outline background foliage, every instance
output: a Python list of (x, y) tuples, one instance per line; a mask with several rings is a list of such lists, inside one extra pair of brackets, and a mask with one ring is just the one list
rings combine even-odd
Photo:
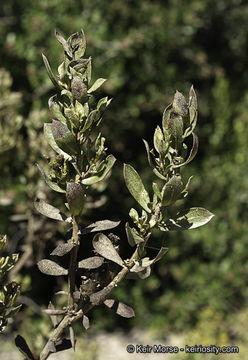
[[(40, 304), (46, 303), (49, 296), (48, 291), (41, 296), (35, 284), (40, 276), (31, 258), (41, 258), (43, 252), (49, 251), (49, 244), (40, 231), (40, 217), (33, 212), (32, 201), (37, 193), (40, 176), (34, 164), (39, 161), (46, 145), (42, 137), (43, 122), (48, 121), (47, 100), (54, 93), (42, 62), (41, 53), (48, 55), (52, 68), (56, 68), (61, 61), (59, 47), (53, 35), (55, 27), (66, 36), (83, 28), (88, 40), (87, 55), (92, 55), (94, 80), (101, 76), (110, 80), (103, 85), (102, 95), (114, 98), (103, 119), (103, 134), (107, 139), (109, 150), (119, 160), (115, 165), (109, 185), (102, 193), (108, 199), (101, 207), (91, 210), (89, 216), (92, 220), (115, 217), (126, 220), (133, 201), (125, 188), (122, 178), (122, 162), (129, 162), (142, 174), (142, 178), (148, 189), (152, 182), (152, 175), (148, 168), (142, 137), (150, 142), (155, 126), (161, 122), (162, 109), (171, 101), (176, 88), (185, 94), (193, 82), (199, 101), (199, 118), (196, 132), (199, 137), (200, 147), (198, 155), (184, 173), (186, 178), (194, 174), (186, 206), (202, 205), (216, 215), (211, 223), (198, 230), (171, 233), (165, 241), (170, 250), (163, 260), (155, 266), (153, 278), (131, 284), (126, 281), (117, 291), (120, 300), (132, 302), (136, 310), (136, 320), (117, 323), (122, 326), (144, 325), (165, 336), (171, 330), (181, 331), (192, 328), (202, 321), (202, 315), (209, 308), (222, 319), (241, 318), (248, 306), (248, 261), (247, 215), (248, 188), (246, 144), (248, 136), (248, 74), (247, 70), (248, 6), (246, 1), (237, 0), (141, 1), (134, 1), (50, 0), (24, 1), (10, 0), (3, 4), (0, 16), (0, 66), (8, 71), (14, 81), (6, 87), (3, 80), (5, 71), (1, 77), (1, 92), (13, 91), (16, 100), (2, 105), (5, 96), (1, 95), (0, 111), (1, 137), (8, 133), (11, 147), (7, 149), (1, 146), (0, 231), (12, 237), (12, 251), (17, 248), (24, 252), (23, 246), (30, 231), (30, 217), (36, 226), (32, 246), (33, 255), (21, 270), (21, 277), (31, 276), (33, 284), (24, 286), (24, 294)], [(106, 316), (97, 308), (93, 314), (98, 320), (96, 327), (112, 329), (117, 320), (113, 315)], [(62, 235), (52, 222), (46, 228), (57, 236)], [(44, 198), (54, 196), (44, 186), (41, 190)], [(58, 286), (44, 279), (42, 284), (47, 289)], [(230, 329), (229, 340), (236, 335)], [(124, 225), (124, 220), (119, 231), (121, 236)], [(125, 243), (121, 250), (125, 253)], [(159, 239), (155, 237), (154, 246)]]

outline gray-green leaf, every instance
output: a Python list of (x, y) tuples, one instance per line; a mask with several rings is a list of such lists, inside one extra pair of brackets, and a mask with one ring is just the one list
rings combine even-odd
[(80, 268), (89, 269), (94, 269), (98, 268), (103, 264), (104, 260), (104, 258), (98, 256), (95, 256), (82, 260), (78, 263), (78, 267)]
[(127, 237), (129, 245), (133, 247), (134, 246), (138, 244), (143, 242), (145, 240), (137, 234), (136, 233), (133, 228), (130, 227), (128, 221), (125, 226)]
[(93, 85), (92, 85), (88, 91), (88, 93), (91, 93), (95, 91), (102, 86), (102, 84), (107, 80), (103, 78), (98, 78), (100, 79), (97, 79)]
[(36, 164), (38, 168), (43, 176), (45, 181), (50, 188), (57, 192), (64, 193), (65, 193), (65, 190), (61, 189), (58, 185), (50, 180), (48, 176), (43, 169), (39, 164)]
[(130, 318), (135, 316), (134, 310), (130, 307), (123, 303), (113, 299), (106, 299), (104, 302), (104, 303), (107, 307), (111, 309), (119, 315), (126, 318)]
[(150, 213), (151, 211), (148, 206), (150, 202), (149, 194), (148, 193), (145, 189), (142, 181), (139, 175), (136, 171), (131, 165), (125, 164), (124, 165), (124, 177), (126, 184), (127, 187), (129, 191), (134, 198), (146, 211)]
[(93, 242), (93, 246), (97, 253), (105, 258), (114, 262), (120, 265), (120, 266), (124, 266), (123, 261), (119, 255), (111, 241), (108, 237), (101, 233), (94, 235)]
[(175, 219), (170, 219), (164, 222), (164, 229), (165, 231), (176, 230), (184, 230), (197, 228), (204, 225), (210, 221), (214, 215), (214, 214), (203, 208), (198, 207), (194, 207), (183, 211), (179, 213), (178, 214)]
[(66, 275), (68, 274), (68, 270), (65, 269), (53, 261), (46, 259), (42, 259), (44, 260), (39, 261), (37, 265), (38, 265), (39, 270), (43, 273), (47, 275), (58, 276), (62, 275)]
[(72, 219), (67, 217), (67, 216), (58, 209), (47, 203), (44, 200), (38, 199), (34, 202), (34, 205), (35, 209), (43, 215), (55, 220), (68, 222), (71, 223)]
[(162, 190), (162, 206), (169, 206), (173, 204), (177, 200), (181, 197), (181, 194), (183, 190), (183, 184), (180, 175), (173, 175), (170, 179), (164, 186)]
[(105, 165), (97, 175), (94, 175), (90, 177), (86, 178), (82, 180), (82, 183), (86, 185), (91, 185), (103, 180), (107, 175), (113, 166), (116, 160), (116, 158), (112, 155), (108, 155), (105, 161)]

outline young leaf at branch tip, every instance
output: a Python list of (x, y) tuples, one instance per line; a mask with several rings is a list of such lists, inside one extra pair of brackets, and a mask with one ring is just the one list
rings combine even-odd
[(193, 207), (195, 208), (190, 208), (182, 211), (177, 214), (176, 218), (168, 219), (170, 220), (165, 221), (161, 229), (162, 230), (166, 231), (177, 230), (185, 230), (197, 228), (204, 225), (210, 221), (214, 215), (214, 214), (203, 208), (197, 207)]
[(93, 242), (93, 246), (97, 253), (105, 258), (114, 262), (123, 267), (124, 267), (123, 261), (119, 255), (111, 241), (108, 237), (101, 233), (94, 235)]
[(177, 91), (176, 92), (174, 96), (173, 103), (173, 105), (172, 103), (173, 108), (180, 116), (184, 117), (188, 115), (188, 106), (184, 96), (183, 95), (183, 94)]
[(34, 206), (37, 211), (43, 215), (48, 217), (49, 218), (60, 221), (64, 221), (69, 223), (73, 222), (72, 221), (71, 217), (68, 217), (58, 209), (47, 203), (44, 200), (40, 199), (36, 199), (38, 200), (34, 201)]
[(50, 180), (48, 176), (43, 169), (39, 164), (36, 164), (42, 175), (43, 176), (46, 183), (51, 189), (57, 192), (61, 193), (65, 193), (65, 190), (61, 189), (58, 185)]
[(139, 175), (136, 171), (132, 166), (128, 164), (124, 164), (123, 172), (126, 185), (129, 191), (136, 201), (149, 213), (151, 213), (151, 209), (147, 206), (150, 204), (150, 200), (148, 192), (145, 189), (142, 181)]
[(130, 227), (128, 221), (125, 226), (126, 233), (129, 245), (132, 246), (132, 247), (141, 243), (144, 242), (144, 239), (142, 238), (137, 234), (136, 233), (133, 228)]
[(98, 79), (97, 79), (95, 83), (92, 85), (88, 91), (88, 93), (91, 93), (95, 91), (103, 85), (103, 83), (108, 79), (100, 78)]
[(127, 318), (131, 318), (135, 316), (134, 310), (132, 308), (125, 304), (116, 300), (112, 299), (106, 299), (104, 302), (104, 303), (107, 307), (111, 309), (117, 314), (123, 317)]
[(58, 276), (62, 275), (66, 275), (68, 274), (68, 270), (65, 269), (53, 261), (46, 259), (42, 259), (44, 260), (39, 261), (37, 265), (38, 265), (39, 270), (43, 273), (47, 275)]
[(109, 172), (112, 168), (116, 160), (116, 158), (112, 155), (108, 155), (106, 159), (105, 160), (105, 165), (101, 171), (100, 170), (99, 174), (91, 176), (82, 180), (82, 183), (85, 185), (91, 185), (103, 180), (107, 176)]
[(43, 61), (45, 65), (46, 69), (50, 79), (56, 88), (61, 89), (61, 87), (60, 87), (56, 78), (53, 73), (49, 64), (48, 60), (44, 54), (42, 54)]
[(188, 157), (185, 161), (180, 164), (176, 165), (173, 165), (173, 168), (178, 168), (183, 166), (187, 164), (193, 160), (197, 153), (198, 149), (198, 147), (199, 143), (198, 138), (196, 134), (192, 133), (193, 141), (192, 147), (190, 153)]

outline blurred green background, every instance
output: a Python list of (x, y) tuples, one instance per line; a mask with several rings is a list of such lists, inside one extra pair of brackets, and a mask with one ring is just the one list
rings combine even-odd
[[(115, 292), (116, 297), (132, 305), (136, 311), (136, 319), (129, 321), (120, 319), (106, 309), (97, 308), (92, 313), (93, 329), (114, 330), (117, 326), (127, 330), (144, 327), (154, 335), (165, 339), (172, 332), (193, 334), (201, 344), (215, 341), (216, 345), (247, 342), (248, 294), (248, 225), (246, 220), (248, 204), (248, 160), (246, 146), (248, 139), (248, 2), (239, 0), (183, 0), (159, 1), (41, 0), (10, 0), (1, 3), (0, 18), (0, 167), (1, 171), (0, 190), (0, 233), (7, 233), (11, 241), (10, 251), (19, 251), (25, 260), (16, 278), (24, 282), (22, 300), (26, 304), (9, 329), (10, 335), (21, 326), (22, 332), (33, 336), (38, 345), (48, 330), (48, 320), (40, 315), (36, 304), (46, 306), (55, 289), (63, 285), (40, 274), (34, 263), (48, 254), (65, 230), (54, 222), (43, 219), (33, 209), (32, 201), (39, 193), (56, 205), (60, 203), (59, 194), (52, 194), (43, 183), (35, 163), (44, 161), (41, 155), (51, 152), (42, 135), (43, 123), (49, 121), (47, 102), (54, 90), (43, 65), (41, 55), (46, 54), (54, 71), (62, 60), (62, 50), (54, 36), (55, 28), (66, 36), (83, 28), (88, 42), (86, 56), (93, 57), (93, 80), (101, 77), (109, 79), (97, 95), (113, 97), (111, 105), (103, 118), (102, 133), (107, 139), (108, 149), (118, 158), (107, 188), (102, 189), (102, 198), (108, 200), (101, 207), (91, 210), (85, 221), (106, 218), (118, 218), (123, 220), (116, 232), (122, 237), (121, 250), (123, 254), (130, 255), (123, 230), (130, 208), (136, 204), (125, 187), (122, 175), (122, 162), (130, 163), (138, 170), (147, 188), (151, 189), (153, 174), (148, 166), (142, 138), (151, 143), (154, 129), (161, 121), (162, 110), (171, 102), (176, 89), (187, 95), (192, 83), (195, 88), (199, 103), (199, 119), (196, 131), (200, 142), (198, 156), (184, 170), (185, 179), (194, 175), (187, 201), (177, 203), (177, 207), (202, 206), (214, 213), (215, 217), (209, 224), (197, 230), (169, 233), (162, 236), (170, 250), (163, 260), (156, 264), (151, 278), (137, 282), (125, 281)], [(161, 242), (161, 235), (154, 234), (154, 244)], [(27, 246), (31, 244), (32, 251), (28, 253)]]

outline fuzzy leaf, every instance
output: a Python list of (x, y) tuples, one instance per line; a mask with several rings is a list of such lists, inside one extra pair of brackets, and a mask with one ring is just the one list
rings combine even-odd
[(137, 234), (136, 233), (133, 228), (130, 227), (128, 221), (125, 226), (125, 228), (127, 236), (128, 242), (130, 246), (134, 246), (138, 244), (143, 242), (145, 240)]
[(180, 175), (173, 175), (170, 179), (164, 186), (162, 192), (162, 206), (169, 206), (173, 204), (177, 200), (181, 197), (181, 194), (183, 190), (183, 184)]
[(88, 330), (90, 326), (89, 319), (86, 315), (83, 315), (82, 323), (85, 329)]
[(126, 184), (127, 187), (129, 191), (134, 198), (146, 211), (150, 213), (151, 211), (148, 206), (150, 202), (150, 200), (149, 195), (145, 189), (142, 181), (139, 175), (133, 167), (127, 164), (124, 164), (124, 177)]
[(93, 242), (93, 246), (97, 253), (105, 258), (114, 262), (120, 265), (120, 266), (124, 266), (123, 261), (119, 255), (111, 241), (108, 237), (101, 233), (94, 235)]
[(107, 80), (103, 78), (98, 78), (100, 79), (97, 79), (93, 85), (92, 85), (88, 91), (88, 93), (91, 93), (95, 91), (100, 87), (102, 86), (102, 84)]
[(69, 252), (71, 251), (71, 249), (76, 245), (72, 242), (66, 242), (68, 243), (60, 244), (53, 250), (53, 252), (49, 255), (56, 256), (63, 256)]
[(82, 186), (83, 185), (72, 182), (68, 182), (66, 186), (66, 197), (71, 213), (75, 216), (77, 216), (81, 214), (83, 210), (85, 202), (85, 194)]
[(199, 143), (198, 138), (196, 134), (192, 133), (193, 140), (193, 144), (189, 155), (186, 161), (180, 164), (172, 166), (174, 167), (172, 168), (177, 168), (185, 165), (192, 161), (196, 155), (198, 150), (198, 145)]
[(38, 199), (34, 202), (34, 206), (37, 211), (43, 215), (48, 217), (49, 218), (60, 221), (64, 221), (70, 223), (71, 223), (72, 219), (70, 218), (69, 218), (58, 209), (47, 203), (44, 200)]
[(28, 360), (35, 360), (35, 359), (30, 349), (25, 340), (21, 335), (17, 335), (15, 339), (15, 344), (20, 351), (22, 353), (26, 356)]
[(155, 161), (152, 154), (151, 154), (150, 150), (149, 145), (146, 140), (143, 139), (143, 143), (144, 142), (147, 154), (148, 161), (149, 165), (153, 168), (155, 168)]
[(89, 269), (94, 269), (98, 268), (103, 264), (104, 260), (104, 258), (96, 256), (94, 256), (89, 258), (81, 260), (78, 264), (79, 269), (80, 268)]
[(66, 313), (66, 310), (62, 310), (50, 309), (46, 309), (42, 311), (49, 315), (62, 315)]
[(102, 231), (111, 229), (117, 227), (120, 223), (120, 221), (102, 220), (95, 222), (84, 228), (80, 229), (79, 234), (82, 235), (86, 234), (86, 233)]
[(168, 132), (170, 136), (171, 142), (171, 146), (177, 150), (180, 150), (183, 138), (183, 121), (181, 116), (173, 112), (170, 115), (170, 117), (168, 125)]
[(53, 73), (49, 64), (48, 60), (44, 54), (42, 54), (43, 61), (45, 65), (46, 69), (50, 79), (56, 88), (60, 89), (60, 87), (56, 78)]
[(184, 230), (197, 228), (204, 225), (210, 221), (214, 215), (214, 214), (203, 208), (195, 207), (194, 208), (190, 208), (179, 213), (176, 217), (176, 218), (165, 221), (164, 225), (164, 229), (165, 231), (176, 230)]
[(38, 265), (39, 270), (43, 273), (47, 275), (58, 276), (62, 275), (66, 275), (68, 274), (68, 270), (65, 269), (53, 261), (46, 259), (42, 259), (44, 260), (39, 261), (37, 265)]
[(131, 272), (127, 273), (127, 274), (125, 278), (135, 280), (144, 279), (149, 277), (151, 273), (151, 267), (149, 266), (147, 267), (142, 270), (138, 272)]
[(135, 316), (134, 310), (130, 307), (123, 303), (113, 299), (108, 299), (104, 301), (104, 303), (107, 307), (111, 309), (119, 315), (126, 318), (131, 318)]
[(53, 95), (55, 96), (50, 97), (48, 101), (49, 110), (50, 110), (53, 116), (54, 117), (58, 120), (62, 122), (62, 123), (66, 125), (66, 119), (63, 114), (60, 106), (56, 100), (57, 99), (57, 95)]
[(36, 164), (38, 168), (43, 176), (46, 183), (51, 189), (57, 192), (64, 193), (66, 192), (62, 189), (55, 183), (51, 181), (43, 169), (39, 164)]
[(82, 183), (86, 185), (91, 185), (103, 180), (107, 175), (113, 166), (116, 160), (116, 158), (112, 155), (108, 155), (105, 161), (105, 165), (103, 169), (101, 170), (99, 174), (95, 175), (92, 176), (82, 180)]
[(155, 131), (154, 134), (154, 146), (157, 152), (160, 153), (161, 151), (161, 144), (164, 140), (164, 138), (163, 133), (160, 127), (158, 126), (157, 126)]
[(70, 50), (69, 46), (67, 42), (60, 33), (56, 30), (55, 31), (55, 35), (60, 44), (62, 45), (64, 50), (69, 57), (72, 58), (72, 54)]
[(67, 153), (74, 155), (77, 155), (80, 151), (80, 149), (75, 137), (74, 136), (68, 129), (64, 124), (59, 121), (55, 120), (54, 119), (51, 125), (51, 128), (54, 139), (56, 143), (60, 148), (62, 150)]
[(76, 60), (81, 58), (84, 54), (86, 49), (86, 40), (85, 35), (82, 29), (81, 28), (81, 32), (72, 34), (68, 39), (67, 42), (70, 46), (74, 55), (74, 57)]
[(173, 105), (173, 109), (180, 115), (184, 117), (187, 116), (188, 112), (188, 106), (186, 102), (185, 98), (182, 93), (181, 93), (177, 91), (176, 92), (174, 96)]
[(60, 149), (55, 140), (52, 131), (52, 124), (45, 123), (44, 126), (44, 133), (45, 137), (50, 145), (54, 151), (63, 156), (64, 156), (65, 159), (71, 160), (72, 158), (72, 157), (61, 149)]

